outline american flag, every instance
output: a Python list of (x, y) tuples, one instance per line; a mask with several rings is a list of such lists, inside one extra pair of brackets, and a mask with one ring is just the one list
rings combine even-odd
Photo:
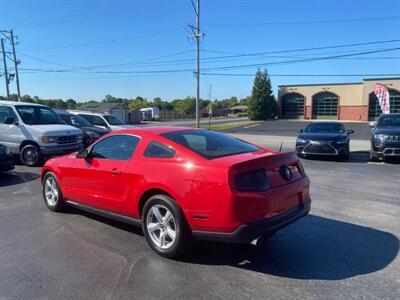
[(389, 114), (390, 112), (390, 98), (389, 91), (386, 86), (385, 86), (381, 84), (377, 84), (375, 85), (375, 89), (374, 91), (377, 97), (383, 114)]

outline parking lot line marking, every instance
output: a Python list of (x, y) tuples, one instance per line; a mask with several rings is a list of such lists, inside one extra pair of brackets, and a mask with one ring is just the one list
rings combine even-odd
[(249, 125), (242, 127), (247, 129), (250, 128), (255, 127), (261, 125), (259, 124), (252, 124), (254, 125)]

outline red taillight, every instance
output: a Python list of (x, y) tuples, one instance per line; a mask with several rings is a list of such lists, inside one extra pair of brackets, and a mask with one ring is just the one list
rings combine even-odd
[(262, 192), (268, 190), (271, 186), (271, 185), (267, 177), (266, 171), (264, 170), (257, 170), (255, 171), (251, 171), (237, 174), (235, 178), (235, 185), (238, 191), (243, 191)]

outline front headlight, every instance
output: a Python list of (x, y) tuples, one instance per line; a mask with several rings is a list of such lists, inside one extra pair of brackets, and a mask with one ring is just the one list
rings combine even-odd
[(297, 138), (296, 141), (296, 143), (303, 144), (309, 142), (305, 139), (301, 138)]
[(54, 143), (56, 142), (56, 138), (51, 136), (42, 136), (41, 139), (42, 142), (47, 143)]
[(385, 135), (383, 134), (374, 134), (373, 136), (375, 141), (378, 142), (383, 143), (385, 139)]

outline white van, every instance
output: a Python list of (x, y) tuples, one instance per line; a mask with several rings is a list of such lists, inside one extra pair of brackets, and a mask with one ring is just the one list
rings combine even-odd
[(105, 128), (109, 130), (116, 130), (135, 127), (136, 126), (129, 125), (125, 123), (117, 117), (113, 115), (109, 114), (103, 114), (84, 111), (69, 110), (68, 112), (81, 116), (94, 126), (99, 127), (104, 129)]
[(21, 160), (25, 165), (32, 166), (38, 165), (45, 156), (61, 155), (76, 151), (82, 148), (82, 130), (65, 124), (49, 107), (42, 105), (29, 103), (8, 101), (0, 101), (0, 143), (4, 144), (13, 154), (19, 154)]

